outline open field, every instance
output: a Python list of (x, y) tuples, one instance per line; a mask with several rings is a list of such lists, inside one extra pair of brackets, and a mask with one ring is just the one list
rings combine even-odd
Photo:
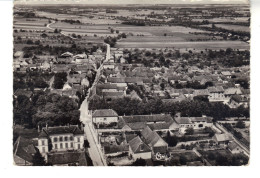
[(220, 18), (204, 19), (192, 19), (192, 21), (196, 21), (201, 22), (204, 20), (208, 20), (211, 24), (212, 22), (214, 23), (229, 22), (235, 22), (233, 21), (238, 22), (248, 22), (248, 19), (250, 18), (246, 17), (239, 17), (235, 18), (228, 17), (224, 18)]
[(171, 26), (166, 28), (165, 26), (155, 26), (149, 27), (151, 26), (132, 26), (128, 25), (121, 26), (115, 26), (115, 29), (121, 31), (119, 32), (130, 33), (137, 34), (141, 35), (141, 34), (145, 36), (148, 35), (163, 36), (166, 32), (167, 36), (176, 35), (176, 33), (190, 34), (188, 33), (191, 32), (207, 32), (197, 29), (190, 28), (179, 26)]
[(250, 32), (250, 27), (237, 25), (223, 24), (216, 24), (216, 27), (218, 27), (229, 30), (239, 31)]
[(33, 18), (35, 19), (25, 18), (15, 18), (14, 21), (14, 29), (18, 29), (31, 30), (33, 31), (38, 30), (44, 30), (49, 31), (49, 30), (46, 26), (47, 23), (48, 25), (48, 21), (47, 19)]
[(60, 20), (66, 20), (64, 19), (71, 20), (78, 20), (82, 22), (82, 23), (91, 24), (114, 24), (121, 23), (121, 21), (119, 20), (115, 20), (112, 18), (110, 18), (102, 16), (95, 15), (95, 17), (91, 18), (89, 18), (90, 14), (86, 14), (86, 16), (82, 15), (63, 14), (58, 14), (46, 12), (39, 12), (38, 10), (37, 15), (43, 17), (52, 18)]
[[(160, 26), (156, 27), (144, 26), (143, 27), (118, 24), (110, 25), (98, 25), (76, 24), (72, 24), (60, 22), (51, 25), (52, 29), (53, 28), (61, 29), (64, 32), (69, 33), (73, 33), (82, 35), (86, 34), (87, 35), (92, 36), (95, 34), (98, 36), (114, 36), (118, 35), (114, 32), (114, 34), (111, 34), (109, 27), (113, 28), (115, 30), (119, 30), (120, 33), (123, 33), (130, 34), (130, 33), (135, 36), (139, 36), (136, 38), (144, 38), (141, 40), (150, 41), (155, 41), (160, 40), (161, 37), (166, 38), (171, 41), (187, 41), (201, 39), (210, 39), (210, 37), (209, 36), (201, 35), (196, 35), (188, 33), (190, 32), (202, 32), (207, 33), (207, 31), (204, 31), (196, 29), (189, 28), (178, 26), (173, 26), (165, 28), (166, 27)], [(133, 41), (135, 41), (135, 37), (133, 37)], [(150, 38), (154, 38), (154, 40), (149, 39)], [(143, 37), (138, 37), (141, 35)], [(128, 38), (131, 40), (132, 36), (131, 38)], [(167, 37), (163, 36), (166, 35)]]
[(229, 47), (234, 49), (247, 50), (250, 48), (249, 44), (246, 43), (241, 41), (212, 41), (192, 42), (188, 41), (180, 42), (166, 42), (168, 41), (152, 42), (154, 41), (146, 42), (139, 41), (133, 42), (128, 42), (126, 38), (126, 41), (119, 41), (116, 46), (116, 47), (121, 48), (168, 48), (166, 47), (173, 48), (181, 49), (186, 48), (194, 48), (199, 50), (212, 49), (216, 50), (229, 48)]
[(120, 40), (120, 42), (156, 42), (168, 42), (166, 43), (173, 42), (182, 42), (196, 40), (200, 39), (205, 40), (209, 40), (213, 37), (202, 35), (185, 34), (180, 32), (175, 32), (177, 33), (172, 34), (172, 36), (130, 36), (125, 39)]

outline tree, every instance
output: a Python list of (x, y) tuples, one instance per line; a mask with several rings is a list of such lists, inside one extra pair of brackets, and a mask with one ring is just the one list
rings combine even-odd
[(237, 129), (238, 128), (242, 128), (240, 129), (245, 128), (245, 123), (242, 121), (238, 121), (236, 124)]
[(114, 33), (114, 29), (112, 27), (110, 31), (112, 32), (110, 33)]
[(45, 33), (41, 34), (42, 39), (43, 38), (46, 38), (48, 35)]
[(126, 34), (124, 33), (121, 34), (122, 38), (126, 38)]
[(177, 137), (173, 136), (171, 136), (169, 131), (167, 132), (166, 141), (170, 147), (173, 147), (177, 145), (178, 141)]
[(186, 156), (181, 155), (179, 159), (180, 161), (181, 166), (182, 165), (186, 165), (187, 161), (187, 160)]
[(210, 152), (208, 155), (208, 158), (211, 160), (215, 160), (216, 159), (216, 155), (214, 153)]
[(163, 83), (160, 84), (161, 90), (164, 90), (165, 88), (165, 84)]
[(42, 156), (38, 150), (33, 157), (32, 164), (33, 162), (33, 166), (45, 166), (46, 164), (45, 160)]
[(53, 86), (55, 89), (62, 89), (64, 85), (67, 80), (67, 73), (63, 72), (61, 73), (56, 73), (54, 77), (54, 81)]
[(233, 50), (231, 49), (233, 48), (227, 48), (225, 52), (226, 55), (230, 55)]
[(186, 129), (186, 133), (184, 134), (189, 135), (193, 135), (194, 134), (194, 130), (191, 126), (190, 128)]
[(145, 159), (140, 158), (136, 159), (136, 161), (131, 165), (134, 166), (146, 166), (146, 161), (144, 160)]
[(55, 28), (54, 33), (59, 33), (59, 31), (60, 30), (56, 29)]

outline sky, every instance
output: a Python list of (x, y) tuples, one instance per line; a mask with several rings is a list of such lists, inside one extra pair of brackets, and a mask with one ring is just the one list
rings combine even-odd
[(249, 0), (14, 0), (15, 2), (15, 4), (248, 4), (249, 2)]

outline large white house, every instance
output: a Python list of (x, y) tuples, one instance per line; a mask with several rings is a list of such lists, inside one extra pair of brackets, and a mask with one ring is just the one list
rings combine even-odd
[(40, 134), (38, 138), (38, 148), (40, 152), (40, 153), (45, 154), (51, 151), (57, 152), (55, 151), (57, 151), (78, 150), (84, 148), (84, 131), (80, 130), (78, 126), (72, 125), (71, 126), (67, 126), (49, 127), (44, 128)]
[(99, 110), (95, 110), (92, 115), (92, 119), (93, 123), (98, 124), (102, 124), (117, 123), (118, 121), (118, 114), (112, 109), (101, 109)]

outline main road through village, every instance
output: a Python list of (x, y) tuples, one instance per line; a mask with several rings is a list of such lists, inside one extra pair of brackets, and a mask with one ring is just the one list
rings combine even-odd
[[(98, 82), (99, 81), (101, 72), (103, 68), (103, 62), (100, 67), (97, 70), (96, 76), (91, 88), (88, 89), (87, 95), (85, 99), (82, 103), (80, 109), (80, 121), (85, 124), (84, 131), (85, 135), (84, 136), (88, 141), (89, 142), (89, 146), (88, 151), (91, 158), (94, 166), (105, 166), (107, 165), (106, 161), (103, 156), (101, 149), (100, 144), (98, 144), (98, 140), (92, 125), (91, 118), (92, 118), (91, 113), (88, 108), (89, 102), (89, 96), (90, 92), (93, 88)], [(106, 43), (107, 47), (106, 57), (104, 61), (104, 62), (108, 61), (110, 58), (110, 45)], [(54, 21), (53, 21), (45, 27), (50, 28), (48, 29), (53, 30), (55, 29), (50, 26), (56, 22)], [(76, 39), (69, 35), (60, 31), (60, 33), (71, 38), (72, 39)]]
[[(87, 95), (85, 99), (82, 103), (80, 109), (80, 118), (81, 122), (83, 122), (85, 126), (84, 129), (85, 134), (85, 138), (87, 138), (90, 147), (88, 148), (89, 154), (93, 162), (93, 165), (96, 166), (105, 166), (107, 165), (102, 153), (100, 145), (98, 144), (98, 140), (96, 135), (94, 132), (93, 126), (91, 121), (92, 115), (91, 117), (91, 113), (88, 108), (89, 102), (89, 100), (88, 102), (90, 92), (93, 88), (98, 82), (100, 78), (101, 72), (103, 68), (103, 62), (100, 67), (98, 69), (96, 75), (96, 77), (93, 83), (91, 88), (88, 89)], [(106, 44), (107, 46), (107, 50), (106, 57), (104, 62), (110, 59), (110, 45)]]

